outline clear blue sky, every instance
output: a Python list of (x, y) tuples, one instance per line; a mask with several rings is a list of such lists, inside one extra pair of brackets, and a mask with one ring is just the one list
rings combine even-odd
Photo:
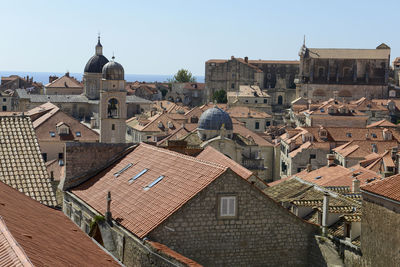
[(94, 53), (94, 49), (97, 39), (97, 31), (101, 32), (102, 41), (105, 56), (109, 58), (115, 53), (116, 60), (124, 66), (126, 74), (172, 74), (181, 68), (186, 68), (196, 75), (204, 75), (204, 61), (213, 58), (228, 58), (232, 55), (239, 57), (247, 56), (251, 59), (298, 59), (297, 55), (305, 33), (308, 47), (373, 48), (383, 42), (392, 47), (391, 60), (400, 55), (400, 35), (398, 30), (400, 1), (360, 1), (356, 0), (336, 1), (266, 1), (236, 0), (193, 1), (189, 0), (153, 1), (101, 1), (74, 1), (15, 0), (2, 2), (0, 20), (1, 29), (0, 52), (0, 70), (66, 72), (82, 72), (87, 61)]

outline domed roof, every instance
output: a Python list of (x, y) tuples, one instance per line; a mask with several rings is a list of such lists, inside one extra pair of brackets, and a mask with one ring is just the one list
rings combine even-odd
[(84, 72), (93, 73), (102, 73), (103, 66), (109, 62), (109, 61), (105, 56), (101, 55), (95, 55), (90, 58), (85, 67)]
[(103, 66), (102, 73), (103, 79), (112, 80), (124, 80), (124, 70), (122, 66), (122, 65), (114, 61), (114, 57), (113, 56), (112, 60)]
[(202, 113), (200, 117), (198, 125), (198, 129), (203, 130), (220, 130), (223, 124), (224, 124), (224, 128), (227, 130), (233, 130), (232, 121), (228, 113), (217, 107), (214, 107), (209, 109)]

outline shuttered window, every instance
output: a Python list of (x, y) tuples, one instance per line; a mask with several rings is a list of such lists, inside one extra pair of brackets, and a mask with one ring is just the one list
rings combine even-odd
[(236, 216), (236, 196), (224, 196), (220, 198), (220, 216), (223, 217), (232, 217)]

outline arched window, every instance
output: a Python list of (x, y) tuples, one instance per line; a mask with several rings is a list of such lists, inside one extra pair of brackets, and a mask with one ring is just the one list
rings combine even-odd
[(118, 118), (118, 101), (114, 98), (113, 98), (108, 101), (108, 108), (107, 110), (108, 118)]
[(278, 97), (278, 105), (282, 105), (283, 103), (283, 98), (280, 94)]

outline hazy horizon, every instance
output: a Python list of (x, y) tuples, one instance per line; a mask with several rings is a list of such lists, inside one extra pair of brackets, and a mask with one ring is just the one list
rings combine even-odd
[(204, 76), (204, 62), (210, 59), (227, 59), (232, 56), (253, 59), (280, 60), (298, 60), (298, 52), (306, 35), (306, 46), (324, 48), (374, 48), (383, 42), (391, 47), (391, 61), (400, 54), (400, 36), (396, 35), (397, 15), (400, 5), (399, 1), (345, 1), (341, 0), (323, 3), (315, 0), (305, 1), (284, 1), (276, 2), (251, 0), (247, 1), (215, 1), (205, 0), (201, 2), (173, 0), (167, 1), (122, 1), (112, 2), (103, 0), (93, 1), (53, 1), (43, 0), (35, 1), (21, 0), (19, 1), (4, 1), (1, 8), (5, 11), (0, 18), (3, 39), (0, 43), (0, 69), (24, 72), (47, 72), (51, 70), (61, 74), (68, 70), (72, 73), (81, 73), (88, 59), (94, 54), (98, 31), (100, 32), (105, 56), (110, 59), (114, 53), (117, 62), (121, 63), (127, 73), (171, 75), (181, 68), (189, 69), (196, 76)]

